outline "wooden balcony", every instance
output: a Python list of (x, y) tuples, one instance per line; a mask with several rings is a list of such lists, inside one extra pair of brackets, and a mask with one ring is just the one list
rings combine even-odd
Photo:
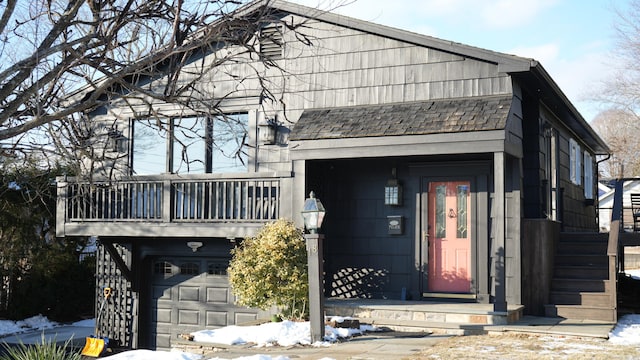
[(82, 182), (72, 178), (57, 178), (58, 194), (56, 236), (165, 237), (220, 237), (231, 238), (251, 236), (265, 223), (283, 217), (290, 217), (291, 192), (292, 180), (291, 173), (248, 173), (225, 177), (218, 174), (196, 175), (168, 175), (132, 177), (115, 181), (98, 181)]

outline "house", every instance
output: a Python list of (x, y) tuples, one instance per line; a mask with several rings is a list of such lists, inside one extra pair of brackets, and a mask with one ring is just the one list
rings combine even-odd
[[(165, 348), (180, 334), (199, 329), (241, 323), (266, 314), (235, 306), (225, 273), (231, 250), (245, 236), (254, 235), (263, 223), (284, 217), (300, 222), (300, 211), (308, 193), (313, 190), (328, 211), (323, 225), (324, 241), (325, 296), (335, 298), (436, 300), (463, 305), (470, 303), (492, 304), (496, 313), (505, 312), (508, 304), (523, 305), (525, 313), (543, 315), (550, 298), (555, 243), (562, 234), (596, 233), (597, 156), (607, 154), (608, 148), (577, 111), (539, 62), (405, 31), (281, 1), (257, 1), (242, 9), (241, 14), (267, 7), (287, 24), (304, 23), (311, 43), (302, 43), (285, 28), (277, 28), (278, 41), (271, 42), (268, 55), (288, 70), (269, 83), (282, 101), (261, 102), (255, 79), (240, 79), (219, 71), (203, 82), (202, 88), (233, 89), (243, 88), (220, 101), (228, 121), (219, 123), (217, 117), (199, 117), (178, 108), (162, 122), (192, 128), (200, 137), (186, 136), (170, 125), (166, 131), (151, 131), (149, 108), (139, 109), (117, 99), (90, 114), (96, 123), (116, 123), (125, 145), (111, 149), (119, 155), (120, 176), (115, 180), (85, 182), (60, 177), (57, 236), (96, 236), (99, 240), (97, 284), (115, 289), (99, 325), (103, 333), (124, 347)], [(243, 161), (222, 157), (207, 144), (222, 126), (234, 127), (227, 132), (240, 134), (241, 142), (230, 139), (220, 149), (243, 154)], [(172, 146), (192, 141), (191, 162)], [(149, 80), (150, 87), (163, 81), (159, 75)], [(170, 114), (170, 105), (156, 104)]]
[[(615, 192), (615, 189), (607, 186), (601, 182), (598, 183), (601, 190), (598, 197), (599, 208), (598, 217), (601, 231), (605, 232), (609, 232)], [(633, 231), (634, 224), (632, 214), (631, 193), (640, 194), (640, 179), (627, 178), (623, 180), (623, 202), (622, 206), (623, 208), (622, 227), (628, 231)]]

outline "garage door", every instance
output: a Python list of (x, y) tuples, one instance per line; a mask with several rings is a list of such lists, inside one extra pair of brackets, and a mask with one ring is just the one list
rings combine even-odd
[(172, 339), (177, 339), (180, 334), (185, 334), (204, 329), (213, 329), (229, 325), (240, 324), (257, 319), (257, 311), (250, 309), (235, 306), (226, 271), (230, 259), (225, 257), (217, 258), (184, 257), (186, 258), (159, 258), (153, 262), (152, 291), (152, 324), (151, 339), (152, 347), (163, 349), (169, 348)]

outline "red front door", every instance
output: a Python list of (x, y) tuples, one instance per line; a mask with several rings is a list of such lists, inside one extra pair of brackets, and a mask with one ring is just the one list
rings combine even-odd
[(431, 293), (469, 293), (471, 289), (471, 277), (470, 182), (466, 181), (442, 181), (440, 182), (429, 182), (428, 187), (428, 261), (427, 291)]

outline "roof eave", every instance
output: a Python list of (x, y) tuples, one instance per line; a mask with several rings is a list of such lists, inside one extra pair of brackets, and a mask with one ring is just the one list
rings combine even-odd
[(553, 95), (558, 98), (577, 123), (586, 133), (590, 139), (589, 144), (596, 155), (609, 155), (611, 151), (606, 143), (593, 129), (575, 107), (558, 85), (544, 68), (540, 62), (532, 60), (530, 70), (531, 74), (542, 84), (544, 84)]

